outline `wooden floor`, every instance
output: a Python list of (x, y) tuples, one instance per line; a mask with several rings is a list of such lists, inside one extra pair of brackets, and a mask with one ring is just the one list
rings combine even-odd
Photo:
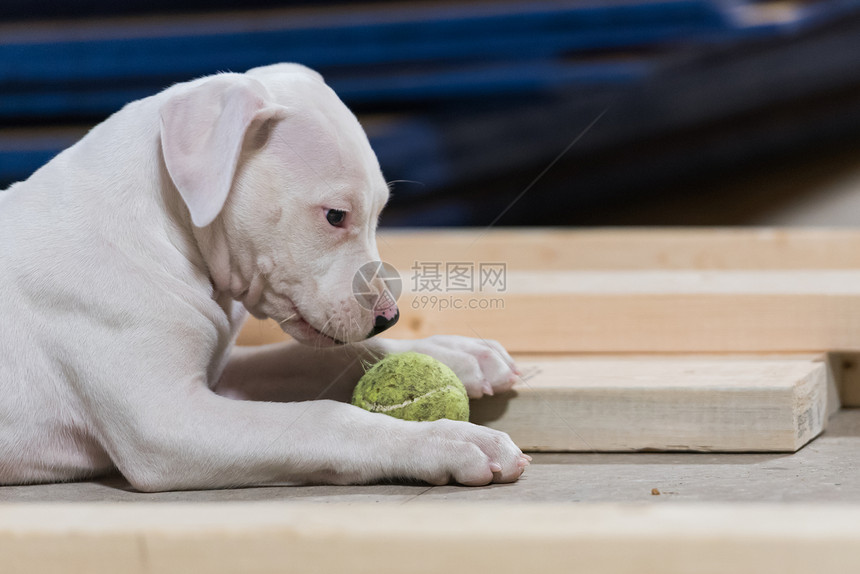
[[(329, 503), (354, 503), (475, 502), (504, 504), (527, 503), (618, 503), (635, 502), (663, 504), (675, 501), (706, 503), (775, 502), (860, 504), (860, 409), (844, 409), (832, 417), (826, 433), (794, 454), (754, 454), (634, 453), (627, 454), (535, 453), (533, 462), (520, 481), (514, 484), (480, 487), (383, 484), (367, 486), (275, 486), (251, 488), (147, 494), (134, 491), (118, 476), (89, 482), (11, 487), (0, 487), (0, 502), (226, 502), (275, 501)], [(661, 494), (651, 494), (656, 488)]]
[(146, 494), (134, 492), (119, 477), (71, 484), (0, 488), (0, 524), (0, 561), (4, 574), (23, 572), (152, 573), (344, 572), (393, 573), (471, 572), (480, 564), (496, 574), (528, 572), (582, 574), (769, 574), (860, 571), (860, 413), (860, 409), (844, 409), (835, 415), (825, 434), (794, 454), (539, 454), (519, 483), (481, 488), (392, 484), (351, 487), (308, 487), (276, 486), (227, 490)]

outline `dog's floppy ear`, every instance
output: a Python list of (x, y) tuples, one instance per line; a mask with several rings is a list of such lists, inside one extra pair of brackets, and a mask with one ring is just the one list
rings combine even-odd
[(222, 210), (232, 185), (244, 139), (249, 129), (259, 128), (265, 120), (282, 117), (286, 108), (266, 102), (264, 87), (255, 80), (233, 75), (214, 78), (171, 97), (161, 108), (161, 144), (166, 167), (171, 178), (188, 208), (194, 225), (201, 228), (209, 225)]

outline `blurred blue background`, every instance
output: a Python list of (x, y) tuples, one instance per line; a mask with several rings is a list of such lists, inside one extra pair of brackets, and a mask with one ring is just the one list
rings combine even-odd
[(664, 198), (690, 197), (745, 169), (780, 170), (800, 157), (851, 154), (860, 143), (860, 0), (824, 0), (809, 2), (755, 2), (699, 0), (594, 0), (526, 2), (493, 1), (340, 3), (251, 1), (240, 3), (212, 0), (45, 1), (5, 0), (0, 6), (0, 188), (23, 178), (126, 102), (155, 93), (172, 83), (224, 70), (237, 71), (280, 61), (300, 62), (318, 70), (362, 120), (388, 179), (397, 181), (383, 225), (589, 224), (722, 222), (654, 210)]

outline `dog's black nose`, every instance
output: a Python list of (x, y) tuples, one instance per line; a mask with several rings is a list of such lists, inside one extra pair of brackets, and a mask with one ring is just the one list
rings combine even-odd
[(386, 330), (396, 324), (399, 318), (399, 309), (394, 311), (394, 315), (388, 318), (385, 313), (380, 313), (376, 314), (374, 326), (368, 335), (368, 338), (372, 337)]

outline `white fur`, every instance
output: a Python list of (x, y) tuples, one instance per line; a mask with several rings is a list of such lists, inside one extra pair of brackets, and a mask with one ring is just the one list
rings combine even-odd
[[(127, 105), (26, 180), (0, 193), (0, 467), (0, 484), (74, 480), (119, 469), (137, 489), (148, 491), (289, 482), (357, 483), (396, 477), (469, 484), (516, 480), (528, 461), (505, 434), (466, 423), (440, 421), (429, 423), (405, 422), (344, 404), (361, 371), (360, 360), (410, 348), (436, 356), (460, 374), (473, 397), (509, 387), (514, 378), (513, 361), (497, 343), (447, 336), (412, 342), (365, 339), (373, 324), (373, 313), (360, 306), (351, 294), (352, 275), (362, 264), (379, 258), (375, 241), (376, 220), (389, 196), (378, 163), (356, 119), (316, 73), (298, 65), (280, 64), (237, 74), (221, 74), (174, 86), (159, 94)], [(231, 346), (247, 310), (259, 317), (272, 317), (305, 346), (292, 344), (237, 349)], [(342, 229), (326, 222), (325, 209), (349, 211)], [(353, 344), (336, 347), (334, 338)]]

